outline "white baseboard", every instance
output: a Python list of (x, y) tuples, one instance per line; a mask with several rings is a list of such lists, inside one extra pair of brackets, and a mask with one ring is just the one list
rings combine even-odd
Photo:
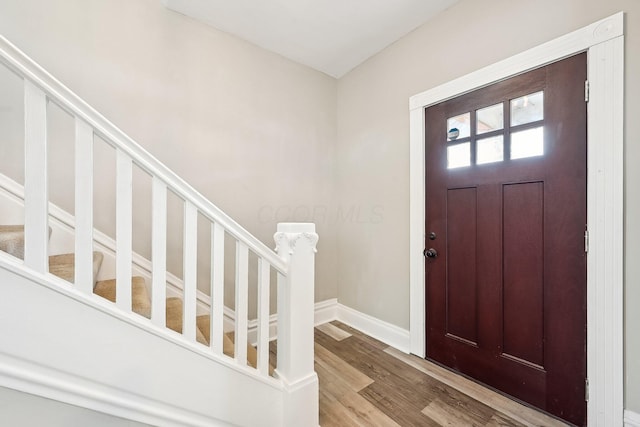
[(358, 330), (403, 352), (410, 353), (410, 334), (408, 330), (399, 327), (348, 307), (338, 303), (338, 320)]
[[(337, 310), (338, 304), (336, 298), (315, 303), (314, 310), (314, 324), (315, 326), (329, 322), (337, 319)], [(233, 331), (235, 324), (235, 311), (225, 306), (224, 318), (225, 332)], [(248, 321), (248, 328), (247, 335), (249, 344), (256, 345), (257, 339), (257, 319), (252, 319)], [(277, 314), (272, 314), (269, 318), (269, 341), (277, 339)], [(202, 300), (206, 310), (208, 313), (208, 296), (206, 296), (206, 300)]]
[(410, 353), (410, 336), (409, 331), (348, 307), (344, 305), (337, 303), (337, 300), (328, 300), (323, 302), (316, 304), (316, 325), (328, 322), (334, 320), (338, 320), (380, 341), (406, 353)]
[[(315, 303), (314, 312), (314, 322), (315, 326), (337, 320), (397, 349), (404, 352), (409, 353), (410, 345), (410, 338), (409, 331), (343, 305), (338, 303), (337, 299), (334, 298)], [(255, 344), (257, 336), (257, 321), (254, 319), (249, 321), (248, 326), (248, 339), (250, 343)], [(270, 340), (277, 339), (277, 314), (272, 314), (269, 320), (270, 336)], [(234, 322), (235, 314), (231, 309), (225, 308), (225, 323), (232, 331)]]
[(336, 298), (332, 299), (329, 299), (315, 304), (315, 311), (314, 322), (315, 326), (317, 326), (338, 319), (338, 308), (339, 304)]
[(624, 419), (625, 427), (640, 427), (640, 413), (637, 413), (629, 410), (625, 410), (624, 415)]

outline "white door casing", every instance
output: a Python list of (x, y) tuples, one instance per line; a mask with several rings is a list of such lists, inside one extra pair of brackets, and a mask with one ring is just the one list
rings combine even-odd
[(623, 308), (623, 235), (624, 197), (623, 193), (624, 97), (624, 14), (620, 12), (610, 17), (457, 79), (410, 97), (410, 324), (411, 352), (424, 358), (426, 354), (425, 329), (425, 265), (422, 253), (425, 242), (425, 108), (443, 101), (584, 51), (588, 53), (588, 73), (587, 206), (589, 251), (587, 257), (587, 373), (589, 382), (588, 425), (602, 427), (621, 427), (623, 423)]

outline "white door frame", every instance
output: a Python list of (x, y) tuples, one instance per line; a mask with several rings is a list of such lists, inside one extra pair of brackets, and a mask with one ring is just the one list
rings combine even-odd
[(425, 242), (425, 108), (443, 101), (581, 52), (587, 52), (589, 89), (587, 147), (587, 208), (589, 249), (587, 257), (587, 374), (589, 382), (588, 426), (619, 427), (623, 426), (623, 256), (623, 197), (624, 53), (624, 14), (621, 12), (588, 26), (457, 79), (411, 97), (410, 102), (410, 324), (411, 352), (422, 357), (426, 354), (425, 319), (425, 265), (422, 253)]

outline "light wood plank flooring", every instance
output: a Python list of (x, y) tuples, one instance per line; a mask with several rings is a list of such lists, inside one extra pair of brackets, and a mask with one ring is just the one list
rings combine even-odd
[(337, 321), (317, 327), (315, 333), (315, 368), (320, 382), (320, 423), (322, 427), (341, 426), (564, 426), (567, 425), (540, 412), (513, 401), (497, 393), (416, 356), (407, 355)]

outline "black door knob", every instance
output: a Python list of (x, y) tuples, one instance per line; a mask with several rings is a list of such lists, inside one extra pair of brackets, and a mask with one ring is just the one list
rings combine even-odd
[(430, 249), (425, 249), (423, 254), (424, 254), (425, 257), (430, 258), (436, 258), (438, 254), (437, 255), (437, 251), (433, 248), (428, 248)]

